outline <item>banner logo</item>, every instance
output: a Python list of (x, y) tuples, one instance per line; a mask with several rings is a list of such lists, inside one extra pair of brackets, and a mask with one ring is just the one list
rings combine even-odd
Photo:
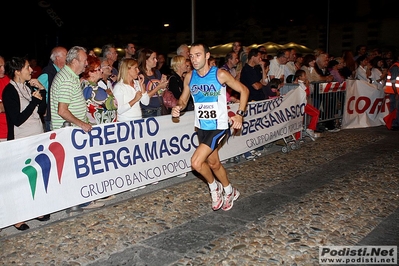
[[(35, 161), (40, 167), (44, 185), (45, 192), (47, 192), (52, 164), (51, 158), (44, 152), (44, 145), (40, 145), (36, 148), (39, 153), (34, 159)], [(53, 156), (57, 174), (59, 184), (61, 184), (61, 180), (62, 176), (65, 159), (65, 152), (64, 147), (58, 141), (53, 141), (49, 144), (48, 149)], [(34, 199), (36, 191), (36, 187), (38, 175), (38, 170), (31, 164), (33, 159), (29, 158), (25, 161), (25, 167), (21, 170), (28, 178), (29, 183), (31, 191), (32, 197)], [(56, 133), (52, 133), (50, 136), (50, 140), (55, 140), (56, 136)]]

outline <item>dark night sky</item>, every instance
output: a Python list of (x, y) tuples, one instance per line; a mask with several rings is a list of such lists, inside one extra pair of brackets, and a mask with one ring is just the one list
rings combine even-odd
[[(116, 31), (123, 33), (127, 25), (147, 25), (150, 31), (162, 31), (164, 23), (171, 23), (171, 31), (191, 31), (191, 0), (163, 1), (125, 1), (115, 0), (103, 3), (99, 1), (71, 0), (66, 1), (60, 0), (48, 0), (46, 1), (30, 1), (23, 3), (16, 1), (9, 3), (11, 7), (3, 10), (3, 24), (4, 34), (0, 46), (0, 54), (7, 56), (20, 56), (28, 54), (33, 54), (42, 48), (37, 46), (38, 39), (44, 40), (48, 47), (53, 47), (57, 36), (60, 43), (65, 46), (81, 45), (75, 42), (75, 38), (84, 38), (86, 31), (94, 32), (101, 36), (108, 35), (112, 38), (112, 33)], [(238, 22), (252, 17), (262, 21), (263, 25), (268, 26), (288, 24), (291, 19), (296, 23), (317, 19), (326, 22), (329, 9), (331, 19), (349, 20), (360, 13), (356, 3), (363, 3), (368, 2), (357, 0), (326, 0), (316, 1), (318, 5), (314, 4), (307, 5), (302, 1), (295, 4), (284, 2), (248, 0), (244, 1), (210, 0), (196, 0), (196, 30), (210, 30), (223, 27), (227, 29), (235, 26)], [(11, 19), (4, 17), (8, 10), (12, 10)], [(394, 0), (380, 0), (380, 3), (389, 2)]]

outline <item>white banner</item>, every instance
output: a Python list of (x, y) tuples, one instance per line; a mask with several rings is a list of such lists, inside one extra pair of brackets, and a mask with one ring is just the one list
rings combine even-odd
[[(182, 173), (191, 171), (190, 159), (198, 144), (196, 133), (194, 129), (194, 112), (187, 112), (176, 121), (170, 115), (125, 122), (112, 123), (95, 126), (89, 134), (76, 127), (63, 128), (31, 137), (0, 143), (1, 186), (0, 191), (0, 228), (97, 199), (172, 177)], [(226, 159), (290, 135), (302, 129), (302, 125), (306, 96), (304, 90), (293, 90), (282, 98), (251, 103), (248, 105), (243, 128), (238, 135), (232, 131), (232, 135), (220, 151), (220, 159)], [(238, 104), (229, 106), (231, 116), (237, 110)]]
[(362, 80), (346, 80), (346, 86), (347, 84), (346, 93), (345, 108), (343, 113), (342, 126), (343, 129), (355, 128), (372, 127), (386, 125), (383, 119), (389, 112), (388, 105), (389, 99), (381, 88), (377, 88), (377, 85), (371, 84)]

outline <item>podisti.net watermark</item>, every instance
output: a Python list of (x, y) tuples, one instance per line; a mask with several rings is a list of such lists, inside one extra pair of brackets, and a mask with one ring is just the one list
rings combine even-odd
[(344, 264), (342, 265), (359, 264), (396, 265), (397, 263), (397, 246), (320, 246), (319, 249), (319, 263), (322, 264)]

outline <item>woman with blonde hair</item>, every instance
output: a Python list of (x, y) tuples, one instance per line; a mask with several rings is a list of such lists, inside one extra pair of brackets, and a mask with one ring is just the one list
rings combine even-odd
[[(176, 99), (179, 99), (182, 93), (184, 85), (183, 82), (184, 78), (183, 76), (187, 69), (186, 66), (186, 61), (185, 57), (180, 55), (175, 55), (171, 60), (171, 67), (172, 69), (170, 78), (169, 76), (169, 81), (168, 88), (173, 94)], [(185, 107), (184, 111), (190, 111), (194, 110), (194, 106), (193, 101), (191, 96), (190, 98), (186, 108)]]
[(144, 84), (144, 76), (141, 74), (139, 74), (138, 62), (134, 59), (130, 58), (125, 58), (121, 62), (117, 79), (117, 83), (115, 84), (113, 93), (116, 99), (118, 108), (117, 111), (117, 121), (124, 121), (124, 122), (142, 118), (142, 113), (140, 103), (144, 105), (149, 105), (150, 97), (157, 92), (154, 90), (147, 93)]

